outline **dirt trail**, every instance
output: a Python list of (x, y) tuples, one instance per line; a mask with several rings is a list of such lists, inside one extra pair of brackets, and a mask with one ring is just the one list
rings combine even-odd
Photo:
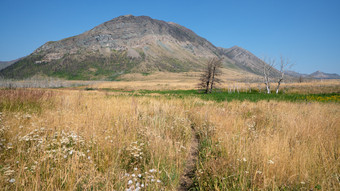
[(199, 140), (195, 130), (194, 131), (194, 127), (191, 127), (192, 132), (192, 136), (190, 146), (189, 154), (186, 160), (186, 165), (183, 173), (181, 177), (180, 184), (178, 191), (185, 191), (190, 189), (193, 185), (193, 179), (195, 175), (196, 168), (196, 164), (198, 160), (199, 150), (198, 151), (199, 144)]

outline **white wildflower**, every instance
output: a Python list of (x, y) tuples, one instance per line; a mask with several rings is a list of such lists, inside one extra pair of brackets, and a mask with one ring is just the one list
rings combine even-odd
[(15, 181), (15, 179), (13, 178), (9, 180), (10, 183), (14, 183)]
[(246, 158), (241, 159), (245, 162), (247, 161)]
[(130, 180), (128, 181), (128, 185), (132, 184), (133, 182), (134, 181)]

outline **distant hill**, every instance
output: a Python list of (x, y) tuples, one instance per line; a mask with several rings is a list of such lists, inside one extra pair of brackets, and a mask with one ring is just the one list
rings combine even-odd
[(13, 64), (22, 58), (18, 58), (20, 59), (16, 59), (11, 61), (0, 61), (0, 70), (1, 70)]
[(340, 79), (340, 75), (333, 73), (334, 74), (329, 73), (325, 73), (320, 71), (317, 71), (307, 76), (309, 77), (317, 79)]
[(56, 41), (47, 42), (36, 50), (30, 55), (24, 58), (0, 71), (0, 76), (21, 79), (30, 77), (39, 74), (69, 79), (96, 80), (112, 80), (116, 79), (120, 76), (129, 73), (145, 73), (161, 71), (175, 72), (200, 71), (209, 59), (213, 57), (218, 57), (223, 58), (223, 64), (225, 68), (234, 70), (245, 71), (256, 74), (261, 74), (262, 61), (248, 51), (236, 46), (228, 49), (215, 47), (212, 43), (199, 36), (189, 29), (175, 23), (158, 20), (145, 16), (138, 16), (127, 15), (118, 17), (99, 25), (92, 29), (79, 35)]
[(311, 74), (304, 74), (293, 71), (286, 71), (285, 74), (293, 77), (299, 78), (300, 76), (304, 78), (319, 79), (340, 79), (340, 75), (333, 73), (335, 74), (326, 73), (319, 71), (317, 71)]

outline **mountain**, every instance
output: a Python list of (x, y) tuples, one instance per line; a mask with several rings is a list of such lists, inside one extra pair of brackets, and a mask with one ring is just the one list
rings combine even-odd
[(64, 78), (68, 79), (113, 80), (121, 75), (129, 73), (146, 73), (158, 71), (177, 72), (200, 71), (209, 59), (217, 56), (223, 59), (224, 66), (236, 70), (245, 70), (252, 73), (261, 74), (262, 61), (248, 51), (236, 46), (229, 49), (218, 48), (205, 39), (199, 36), (189, 29), (175, 23), (158, 20), (145, 16), (138, 16), (126, 15), (115, 18), (79, 35), (56, 41), (51, 41), (46, 43), (37, 49), (30, 55), (20, 60), (14, 64), (0, 71), (0, 76), (8, 78), (16, 78), (21, 79), (37, 75), (45, 75)]
[(321, 72), (322, 71), (317, 71), (309, 75), (308, 76), (308, 77), (318, 79), (340, 79), (340, 75), (333, 73), (333, 74)]

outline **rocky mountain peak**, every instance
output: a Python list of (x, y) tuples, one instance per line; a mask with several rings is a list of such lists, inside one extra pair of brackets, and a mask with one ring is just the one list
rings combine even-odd
[(237, 46), (227, 49), (215, 47), (212, 43), (194, 33), (193, 31), (176, 23), (159, 20), (146, 16), (123, 15), (103, 23), (86, 32), (79, 35), (63, 39), (59, 41), (51, 41), (46, 43), (37, 49), (30, 55), (0, 72), (0, 75), (12, 78), (24, 78), (40, 73), (51, 76), (62, 77), (70, 79), (114, 79), (118, 76), (126, 73), (162, 71), (175, 72), (199, 71), (210, 58), (218, 56), (223, 57), (225, 66), (237, 69), (243, 69), (253, 73), (260, 74), (262, 61), (246, 50)]

